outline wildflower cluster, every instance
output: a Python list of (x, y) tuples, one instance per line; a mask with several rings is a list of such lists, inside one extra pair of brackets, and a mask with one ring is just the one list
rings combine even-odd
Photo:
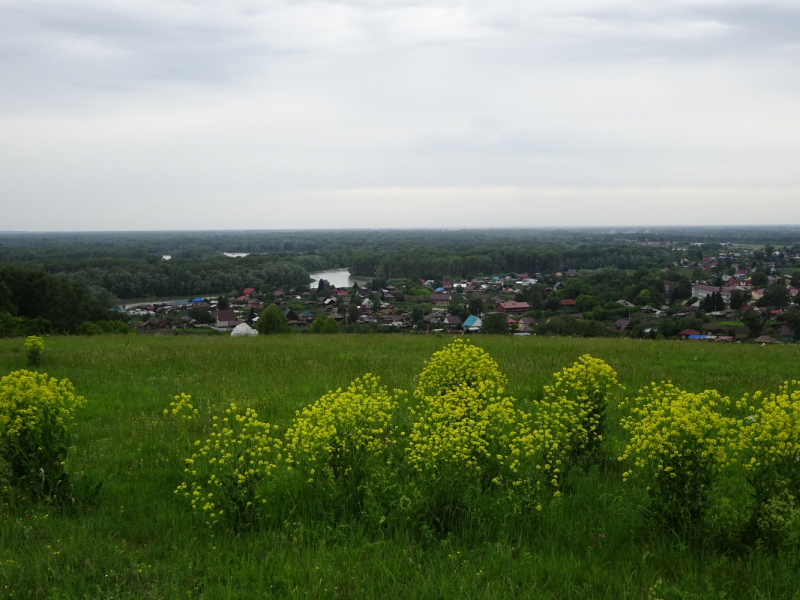
[(501, 465), (509, 451), (509, 436), (516, 421), (513, 399), (504, 397), (498, 394), (502, 390), (489, 383), (473, 382), (472, 385), (463, 384), (436, 396), (425, 397), (419, 416), (409, 436), (408, 461), (421, 476), (430, 481), (441, 483), (441, 478), (451, 478), (455, 481), (471, 480), (476, 476), (486, 484), (493, 480), (497, 483)]
[(172, 416), (178, 418), (182, 421), (191, 421), (194, 417), (198, 415), (198, 412), (191, 402), (191, 396), (184, 393), (175, 396), (168, 409), (164, 409), (163, 414)]
[(273, 473), (282, 457), (281, 452), (282, 442), (271, 435), (272, 430), (278, 428), (259, 420), (255, 410), (248, 408), (243, 413), (239, 412), (236, 405), (232, 403), (221, 418), (216, 416), (212, 417), (212, 432), (204, 442), (196, 441), (194, 454), (185, 460), (187, 480), (178, 486), (175, 493), (181, 493), (190, 500), (193, 509), (202, 513), (209, 525), (225, 520), (238, 528), (253, 523), (259, 512), (259, 504), (267, 503), (258, 484)]
[(12, 373), (0, 379), (0, 457), (8, 464), (13, 484), (39, 498), (58, 500), (65, 498), (69, 491), (69, 476), (64, 470), (69, 441), (68, 428), (72, 424), (74, 411), (85, 403), (84, 397), (76, 396), (73, 385), (66, 379), (59, 381), (44, 374), (23, 370)]
[(450, 488), (451, 495), (471, 490), (488, 491), (502, 489), (505, 497), (515, 497), (514, 506), (526, 506), (541, 510), (541, 492), (548, 487), (559, 495), (557, 488), (570, 456), (577, 450), (586, 448), (589, 440), (601, 442), (600, 430), (608, 392), (617, 384), (616, 373), (603, 361), (584, 356), (571, 367), (555, 375), (555, 383), (545, 388), (544, 399), (534, 403), (534, 413), (527, 413), (515, 407), (515, 400), (504, 395), (505, 378), (493, 360), (483, 351), (459, 340), (437, 354), (420, 377), (416, 395), (419, 401), (419, 416), (409, 437), (408, 460), (420, 479), (436, 489), (435, 494)]
[(603, 360), (594, 358), (589, 355), (583, 355), (572, 365), (553, 375), (555, 381), (552, 385), (544, 387), (544, 399), (537, 404), (541, 409), (547, 407), (551, 411), (539, 411), (546, 413), (552, 411), (549, 421), (553, 422), (558, 421), (563, 427), (564, 421), (562, 417), (565, 411), (569, 421), (567, 425), (573, 433), (569, 444), (576, 453), (592, 454), (598, 452), (605, 433), (605, 420), (608, 394), (619, 386), (616, 372)]
[(319, 479), (332, 483), (344, 481), (357, 485), (366, 474), (366, 468), (385, 453), (390, 442), (392, 417), (397, 404), (396, 398), (385, 387), (381, 386), (379, 378), (370, 373), (354, 380), (345, 390), (339, 389), (328, 393), (311, 405), (296, 413), (296, 418), (286, 433), (287, 451), (286, 463), (289, 469), (297, 468), (309, 482)]
[(435, 353), (420, 374), (414, 396), (421, 401), (428, 397), (442, 395), (459, 388), (480, 386), (485, 390), (491, 386), (501, 392), (507, 384), (507, 378), (501, 372), (497, 363), (483, 350), (464, 339), (457, 339), (441, 350)]
[[(534, 412), (532, 417), (524, 420), (514, 441), (515, 454), (521, 460), (534, 461), (536, 470), (545, 476), (544, 483), (551, 488), (556, 489), (569, 468), (580, 456), (594, 460), (598, 457), (605, 430), (605, 415), (609, 393), (619, 386), (616, 372), (604, 361), (584, 355), (572, 365), (553, 375), (554, 384), (544, 386), (542, 400), (533, 401)], [(511, 464), (513, 469), (517, 469), (517, 464)]]
[(29, 336), (24, 343), (24, 347), (28, 360), (29, 366), (36, 367), (40, 366), (41, 362), (41, 357), (44, 350), (44, 341), (41, 337), (35, 336)]
[(751, 534), (778, 542), (793, 532), (796, 537), (800, 530), (800, 381), (783, 382), (778, 392), (765, 396), (760, 391), (750, 396), (746, 395), (737, 405), (739, 409), (750, 413), (748, 418), (743, 421), (737, 442), (741, 463), (747, 475), (747, 480), (751, 488), (753, 507), (751, 523)]
[(626, 481), (636, 477), (644, 480), (651, 502), (651, 515), (656, 522), (668, 529), (679, 531), (700, 523), (704, 517), (708, 506), (709, 494), (724, 468), (732, 466), (734, 458), (730, 444), (737, 434), (738, 425), (735, 419), (723, 415), (730, 406), (730, 400), (712, 389), (697, 394), (684, 391), (668, 382), (648, 386), (640, 390), (631, 407), (631, 415), (622, 419), (622, 427), (632, 435), (630, 441), (619, 459), (630, 461), (632, 467), (622, 475)]

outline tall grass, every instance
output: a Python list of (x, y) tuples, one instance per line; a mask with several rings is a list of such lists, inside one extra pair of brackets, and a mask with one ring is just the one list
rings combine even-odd
[[(10, 502), (0, 493), (0, 593), (19, 598), (242, 598), (263, 597), (556, 598), (575, 597), (646, 598), (800, 598), (799, 549), (716, 548), (711, 544), (689, 545), (674, 537), (648, 531), (637, 507), (646, 500), (621, 484), (621, 467), (612, 462), (564, 482), (562, 500), (547, 507), (538, 521), (509, 520), (502, 524), (477, 522), (447, 536), (416, 525), (377, 526), (355, 519), (309, 519), (287, 494), (276, 496), (264, 528), (237, 534), (205, 527), (173, 491), (182, 480), (187, 443), (206, 436), (210, 416), (232, 401), (257, 409), (260, 418), (286, 428), (298, 409), (369, 371), (379, 376), (389, 388), (411, 389), (425, 361), (451, 339), (437, 336), (295, 336), (246, 338), (148, 337), (48, 338), (40, 371), (71, 380), (88, 403), (78, 416), (69, 467), (105, 481), (99, 506), (79, 513)], [(690, 392), (712, 388), (735, 398), (755, 389), (775, 390), (782, 380), (796, 378), (800, 348), (647, 341), (476, 337), (473, 341), (489, 352), (509, 379), (508, 393), (522, 403), (539, 397), (551, 375), (587, 353), (610, 363), (631, 393), (649, 382), (669, 379)], [(174, 395), (187, 392), (201, 414), (182, 429), (162, 413)], [(0, 340), (0, 376), (27, 366), (21, 340)], [(610, 437), (620, 441), (617, 415), (609, 411)]]

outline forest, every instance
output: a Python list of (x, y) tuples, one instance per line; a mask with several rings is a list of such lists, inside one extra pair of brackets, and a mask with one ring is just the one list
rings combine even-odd
[[(558, 335), (598, 335), (606, 330), (597, 323), (625, 316), (627, 309), (616, 302), (623, 299), (638, 307), (670, 305), (692, 297), (692, 282), (735, 271), (734, 264), (747, 268), (766, 285), (770, 269), (784, 266), (789, 277), (800, 268), (800, 228), (669, 229), (614, 231), (594, 229), (559, 230), (531, 229), (483, 230), (376, 230), (44, 233), (0, 233), (0, 335), (80, 332), (85, 323), (118, 320), (110, 311), (121, 299), (194, 296), (239, 296), (244, 288), (255, 287), (267, 302), (275, 291), (299, 294), (308, 290), (311, 272), (344, 267), (354, 275), (373, 279), (373, 290), (386, 286), (390, 280), (413, 295), (424, 279), (438, 282), (506, 274), (536, 278), (541, 285), (529, 285), (517, 293), (515, 300), (529, 303), (534, 317), (550, 317), (563, 313), (562, 300), (573, 300), (584, 321), (558, 319), (546, 326)], [(666, 322), (666, 332), (699, 325), (693, 321)], [(701, 264), (706, 256), (720, 257), (713, 271)], [(556, 275), (572, 271), (561, 283)], [(663, 271), (683, 260), (680, 269)], [(763, 304), (784, 307), (789, 301)], [(721, 258), (729, 247), (732, 255)]]

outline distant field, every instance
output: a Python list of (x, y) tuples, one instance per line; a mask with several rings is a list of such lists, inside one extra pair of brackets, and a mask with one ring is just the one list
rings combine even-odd
[[(567, 489), (561, 507), (548, 512), (536, 534), (517, 535), (512, 524), (490, 536), (460, 534), (442, 540), (417, 530), (368, 530), (353, 522), (297, 522), (287, 513), (283, 525), (241, 535), (208, 531), (172, 491), (181, 480), (186, 447), (162, 412), (176, 393), (191, 394), (195, 405), (207, 411), (233, 401), (256, 408), (262, 418), (285, 428), (297, 409), (368, 371), (380, 376), (390, 388), (412, 389), (425, 360), (451, 340), (451, 336), (294, 335), (236, 340), (226, 336), (48, 337), (41, 372), (70, 380), (89, 403), (78, 415), (75, 446), (70, 458), (73, 472), (85, 471), (106, 482), (99, 507), (79, 516), (60, 515), (59, 511), (10, 505), (0, 496), (0, 592), (14, 598), (244, 598), (266, 597), (423, 598), (646, 598), (655, 585), (654, 598), (800, 598), (800, 554), (797, 547), (778, 551), (743, 548), (725, 552), (691, 547), (668, 536), (649, 534), (636, 509), (638, 500), (623, 487), (617, 465), (590, 472)], [(735, 398), (754, 390), (774, 391), (783, 380), (799, 378), (800, 348), (614, 339), (475, 337), (473, 341), (488, 351), (509, 378), (511, 394), (521, 402), (537, 397), (552, 374), (587, 353), (612, 364), (630, 393), (647, 383), (669, 379), (692, 392), (712, 387)], [(22, 339), (0, 339), (0, 376), (25, 366)], [(193, 423), (192, 440), (206, 434), (208, 418)]]

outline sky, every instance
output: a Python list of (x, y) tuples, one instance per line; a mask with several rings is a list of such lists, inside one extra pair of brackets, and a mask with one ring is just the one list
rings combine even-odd
[(473, 227), (800, 224), (800, 3), (796, 0), (473, 0), (0, 0), (0, 231)]

